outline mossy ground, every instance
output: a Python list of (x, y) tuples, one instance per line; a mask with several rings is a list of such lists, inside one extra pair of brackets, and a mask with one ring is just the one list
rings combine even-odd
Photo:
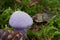
[[(8, 23), (10, 16), (12, 13), (13, 12), (19, 10), (27, 12), (30, 16), (34, 16), (35, 14), (39, 13), (43, 14), (42, 13), (52, 14), (53, 15), (51, 19), (49, 20), (50, 21), (44, 24), (44, 22), (40, 23), (39, 22), (39, 26), (38, 24), (37, 26), (39, 30), (37, 31), (33, 31), (33, 32), (31, 31), (35, 28), (33, 26), (28, 30), (27, 34), (31, 40), (60, 40), (60, 35), (59, 37), (60, 33), (60, 16), (59, 18), (60, 14), (60, 1), (58, 0), (20, 0), (22, 1), (18, 0), (0, 0), (0, 29), (7, 30), (12, 30), (14, 29), (10, 27)], [(45, 25), (46, 24), (48, 25)]]

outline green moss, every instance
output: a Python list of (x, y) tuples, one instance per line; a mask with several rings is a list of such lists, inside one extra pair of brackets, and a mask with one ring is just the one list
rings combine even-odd
[[(60, 1), (58, 0), (37, 0), (39, 1), (38, 4), (31, 6), (29, 6), (30, 1), (28, 0), (22, 0), (21, 3), (16, 3), (15, 0), (4, 0), (0, 2), (0, 27), (3, 27), (0, 29), (7, 30), (12, 30), (14, 29), (10, 27), (8, 23), (10, 16), (11, 15), (13, 11), (19, 10), (27, 12), (28, 14), (32, 16), (38, 13), (49, 13), (54, 15), (56, 15), (52, 17), (47, 24), (49, 24), (47, 26), (43, 25), (44, 27), (45, 28), (40, 27), (42, 28), (37, 32), (33, 32), (29, 31), (27, 33), (30, 37), (33, 36), (37, 38), (38, 38), (46, 37), (47, 35), (51, 38), (53, 39), (51, 40), (56, 40), (54, 39), (58, 36), (55, 35), (60, 35)], [(41, 26), (40, 23), (39, 25)], [(59, 18), (58, 19), (58, 17), (59, 17)], [(7, 25), (7, 26), (6, 27), (6, 25)], [(55, 36), (55, 37), (54, 38), (54, 36)], [(57, 40), (58, 40), (58, 39), (57, 38)]]

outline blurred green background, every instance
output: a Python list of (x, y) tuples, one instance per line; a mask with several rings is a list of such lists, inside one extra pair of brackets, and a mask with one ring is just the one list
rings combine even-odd
[[(38, 13), (45, 13), (52, 14), (53, 15), (51, 19), (49, 20), (48, 25), (45, 26), (45, 25), (42, 24), (42, 25), (38, 24), (41, 26), (38, 26), (42, 28), (37, 32), (34, 32), (30, 31), (31, 29), (28, 30), (27, 34), (30, 38), (32, 40), (36, 40), (36, 39), (39, 40), (43, 40), (41, 39), (45, 40), (43, 39), (47, 40), (45, 39), (52, 40), (60, 40), (60, 0), (0, 0), (0, 29), (7, 30), (12, 30), (14, 29), (10, 27), (8, 23), (10, 16), (13, 12), (19, 10), (24, 11), (30, 15), (31, 16), (32, 16)], [(43, 25), (45, 27), (43, 29)], [(33, 39), (34, 37), (35, 39)], [(33, 26), (32, 25), (32, 27), (33, 27)]]

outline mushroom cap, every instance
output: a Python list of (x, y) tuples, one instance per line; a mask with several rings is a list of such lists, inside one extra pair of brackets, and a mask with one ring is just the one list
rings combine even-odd
[(32, 16), (30, 16), (26, 13), (22, 11), (15, 11), (11, 16), (9, 21), (9, 25), (14, 28), (27, 28), (33, 24), (33, 19), (30, 17)]
[(43, 22), (44, 21), (48, 22), (51, 17), (50, 18), (51, 15), (46, 13), (40, 14), (39, 12), (37, 15), (36, 13), (33, 17), (33, 20), (38, 23), (39, 22)]

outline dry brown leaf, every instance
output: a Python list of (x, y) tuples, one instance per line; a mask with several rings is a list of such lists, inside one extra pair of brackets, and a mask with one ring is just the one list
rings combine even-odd
[(3, 0), (0, 0), (1, 3)]
[(21, 0), (16, 0), (17, 3), (21, 3)]
[(30, 6), (36, 5), (38, 2), (38, 0), (30, 0)]
[(17, 32), (9, 30), (0, 30), (0, 39), (2, 39), (2, 38), (6, 40), (6, 39), (10, 40), (17, 39), (15, 40), (19, 39), (18, 40), (23, 36), (21, 32)]

